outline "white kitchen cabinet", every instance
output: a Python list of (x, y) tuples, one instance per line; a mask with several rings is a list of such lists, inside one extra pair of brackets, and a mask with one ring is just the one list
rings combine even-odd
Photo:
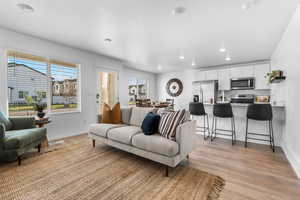
[(230, 69), (226, 69), (222, 70), (218, 70), (218, 80), (219, 90), (228, 90), (232, 89), (230, 87)]
[(262, 64), (256, 65), (254, 66), (255, 78), (255, 89), (270, 89), (270, 85), (268, 83), (266, 78), (265, 77), (270, 71), (270, 64), (266, 63), (268, 64)]
[(216, 70), (208, 70), (210, 71), (206, 71), (206, 80), (218, 80), (218, 71)]
[(243, 78), (254, 77), (254, 67), (252, 66), (244, 66), (246, 67), (241, 67), (231, 68), (230, 72), (231, 78)]
[(197, 71), (195, 79), (197, 81), (205, 81), (206, 79), (206, 72), (204, 71)]

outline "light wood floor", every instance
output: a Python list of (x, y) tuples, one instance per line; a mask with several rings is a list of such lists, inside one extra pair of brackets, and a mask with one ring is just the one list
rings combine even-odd
[(271, 199), (294, 200), (300, 200), (300, 181), (296, 176), (294, 172), (281, 149), (277, 148), (275, 153), (273, 153), (268, 145), (249, 144), (248, 148), (244, 148), (244, 144), (240, 142), (233, 146), (231, 144), (231, 140), (220, 139), (218, 138), (212, 142), (203, 140), (203, 137), (199, 135), (198, 146), (196, 150), (190, 154), (189, 165), (200, 170), (206, 171), (222, 177), (226, 180), (225, 189), (222, 191), (220, 199), (225, 200), (249, 200), (267, 200)]

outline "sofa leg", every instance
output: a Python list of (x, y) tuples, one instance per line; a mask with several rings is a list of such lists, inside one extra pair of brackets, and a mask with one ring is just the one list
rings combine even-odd
[(21, 156), (18, 156), (18, 164), (20, 167), (21, 163)]
[(165, 168), (165, 176), (168, 177), (169, 177), (169, 167), (167, 165)]
[(95, 149), (95, 140), (92, 140), (93, 146)]
[(38, 153), (42, 152), (41, 151), (41, 144), (39, 144), (37, 148), (38, 148)]

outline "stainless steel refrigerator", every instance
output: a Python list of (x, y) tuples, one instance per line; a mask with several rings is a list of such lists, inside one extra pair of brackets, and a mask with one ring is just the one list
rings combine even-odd
[(212, 81), (199, 81), (193, 82), (193, 97), (198, 96), (199, 102), (206, 103), (216, 103), (218, 99), (218, 81), (214, 80)]

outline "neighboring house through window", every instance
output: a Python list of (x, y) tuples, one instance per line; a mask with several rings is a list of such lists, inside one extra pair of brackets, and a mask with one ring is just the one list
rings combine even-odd
[(75, 64), (48, 59), (47, 58), (13, 51), (8, 51), (8, 86), (9, 116), (15, 116), (34, 115), (33, 105), (34, 103), (51, 104), (50, 106), (48, 105), (45, 111), (48, 112), (63, 112), (78, 111), (79, 107), (78, 105), (79, 101), (77, 88), (78, 80), (78, 66)]
[(28, 96), (29, 93), (26, 91), (19, 91), (19, 99), (23, 99), (27, 96)]

